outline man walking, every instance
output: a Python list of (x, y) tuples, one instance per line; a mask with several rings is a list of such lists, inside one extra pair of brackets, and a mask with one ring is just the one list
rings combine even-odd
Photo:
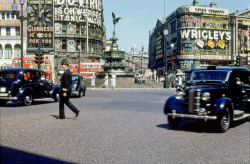
[(67, 61), (63, 60), (61, 64), (63, 69), (64, 69), (64, 72), (61, 78), (61, 88), (60, 95), (59, 112), (59, 119), (65, 119), (64, 104), (65, 104), (75, 113), (75, 117), (77, 117), (78, 116), (80, 111), (69, 101), (69, 99), (71, 91), (72, 80), (72, 76), (68, 68), (69, 63), (68, 65)]

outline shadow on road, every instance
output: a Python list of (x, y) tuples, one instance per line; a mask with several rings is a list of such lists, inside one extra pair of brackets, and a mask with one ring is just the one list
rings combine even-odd
[(1, 151), (1, 158), (0, 163), (3, 164), (17, 163), (24, 164), (29, 164), (33, 163), (40, 164), (44, 163), (57, 164), (69, 164), (69, 162), (65, 162), (60, 160), (54, 159), (47, 157), (35, 154), (30, 153), (15, 149), (7, 147), (2, 146), (0, 147)]
[[(9, 103), (8, 101), (4, 107), (10, 108), (21, 107), (27, 107), (18, 102), (14, 102), (10, 101)], [(32, 106), (39, 105), (47, 104), (51, 103), (55, 103), (55, 102), (51, 100), (52, 101), (48, 100), (45, 100), (41, 101), (34, 101), (32, 105)]]
[[(220, 133), (216, 127), (216, 125), (212, 122), (208, 121), (210, 122), (199, 122), (195, 123), (191, 122), (180, 122), (178, 127), (175, 129), (173, 129), (173, 130), (178, 131), (186, 131), (200, 133)], [(231, 128), (236, 128), (238, 126), (242, 125), (247, 120), (242, 120), (235, 122), (231, 123), (230, 129)], [(160, 124), (155, 127), (166, 129), (169, 130), (172, 130), (170, 127), (169, 124)]]

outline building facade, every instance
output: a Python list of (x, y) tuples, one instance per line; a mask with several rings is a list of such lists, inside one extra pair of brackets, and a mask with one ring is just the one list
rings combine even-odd
[[(17, 56), (21, 56), (21, 27), (21, 23), (18, 17), (20, 15), (20, 9), (21, 7), (19, 2), (17, 0), (18, 10), (19, 10), (17, 13), (13, 13), (11, 5), (13, 4), (13, 0), (2, 0), (0, 3), (0, 69), (3, 68), (8, 68), (12, 67), (12, 59)], [(24, 31), (24, 55), (26, 55), (26, 34)], [(26, 20), (23, 25), (23, 27), (26, 27)], [(23, 8), (26, 8), (26, 4), (24, 4)], [(25, 12), (23, 12), (24, 16)]]
[(232, 51), (233, 57), (235, 62), (237, 57), (239, 57), (240, 58), (241, 66), (248, 67), (246, 68), (250, 69), (250, 11), (249, 9), (245, 9), (247, 10), (240, 12), (238, 11), (235, 13), (230, 14), (232, 30)]
[(179, 7), (167, 17), (164, 19), (159, 19), (154, 30), (150, 33), (149, 40), (149, 68), (158, 70), (162, 72), (175, 73), (179, 70), (184, 70), (194, 68), (205, 67), (209, 65), (226, 66), (232, 64), (236, 55), (232, 51), (234, 44), (232, 44), (234, 37), (232, 36), (233, 32), (229, 10), (218, 8), (216, 4), (212, 3), (208, 6), (199, 6), (197, 0), (193, 0), (193, 5)]
[(101, 58), (103, 58), (103, 54), (105, 38), (105, 28), (103, 24), (103, 9), (102, 0), (84, 0), (76, 1), (58, 0), (54, 0), (54, 23), (55, 31), (54, 40), (55, 46), (54, 50), (55, 60), (55, 67), (59, 69), (60, 61), (64, 59), (68, 60), (69, 63), (73, 63), (77, 64), (79, 59), (81, 63), (84, 62), (100, 62)]
[(145, 51), (143, 45), (141, 50), (138, 49), (136, 45), (133, 45), (131, 48), (130, 54), (129, 55), (131, 58), (134, 64), (134, 71), (137, 72), (141, 71), (142, 70), (148, 69), (148, 65), (149, 59), (148, 52)]

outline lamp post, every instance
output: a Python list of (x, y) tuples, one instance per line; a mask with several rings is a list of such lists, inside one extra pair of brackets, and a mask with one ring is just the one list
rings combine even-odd
[[(25, 0), (19, 0), (21, 7), (21, 16), (18, 17), (19, 20), (20, 18), (21, 26), (21, 68), (23, 68), (23, 23), (26, 18), (26, 17), (23, 16), (23, 6), (25, 2)], [(12, 9), (14, 13), (17, 12), (18, 7), (15, 1), (15, 0), (14, 1), (12, 5)], [(27, 12), (30, 13), (31, 13), (32, 9), (31, 7), (27, 7)]]
[(78, 74), (80, 74), (80, 55), (81, 49), (81, 45), (78, 45), (79, 54), (78, 59)]
[(165, 61), (165, 75), (164, 86), (162, 87), (167, 88), (169, 88), (169, 80), (167, 74), (167, 46), (166, 37), (168, 34), (168, 30), (164, 30), (163, 33), (165, 38), (164, 39), (165, 42), (164, 43), (165, 55), (164, 53), (165, 59), (164, 57)]
[(40, 33), (37, 33), (37, 37), (39, 41), (38, 46), (38, 69), (41, 69), (41, 61), (42, 63), (41, 59), (42, 61), (41, 54), (41, 47), (40, 49), (41, 43), (42, 33), (38, 32)]
[(171, 73), (173, 73), (173, 53), (174, 43), (171, 43), (170, 46), (172, 50), (171, 64), (171, 70), (172, 68)]

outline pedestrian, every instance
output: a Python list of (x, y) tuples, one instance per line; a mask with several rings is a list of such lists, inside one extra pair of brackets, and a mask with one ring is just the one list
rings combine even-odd
[(64, 104), (65, 104), (75, 113), (75, 117), (77, 117), (78, 116), (80, 111), (69, 101), (70, 94), (71, 94), (72, 76), (69, 69), (68, 70), (69, 63), (68, 65), (67, 61), (63, 60), (61, 64), (63, 69), (64, 69), (64, 72), (61, 77), (61, 87), (60, 94), (59, 111), (59, 119), (65, 119)]
[(111, 80), (111, 88), (114, 89), (116, 85), (116, 76), (115, 72), (113, 72)]
[(95, 88), (95, 77), (96, 79), (95, 74), (94, 72), (91, 78), (91, 86)]
[(104, 80), (104, 87), (107, 88), (108, 86), (108, 74), (107, 72)]

